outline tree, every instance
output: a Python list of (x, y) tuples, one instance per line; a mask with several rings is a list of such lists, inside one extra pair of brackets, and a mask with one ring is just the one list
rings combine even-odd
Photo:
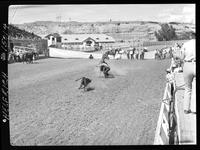
[(155, 31), (154, 34), (156, 37), (158, 41), (162, 41), (162, 39), (160, 35), (159, 36), (158, 32)]
[(157, 31), (159, 32), (154, 31), (156, 32), (154, 33), (158, 41), (164, 41), (177, 40), (177, 36), (175, 30), (172, 25), (165, 24), (161, 24), (161, 29)]
[(70, 30), (66, 30), (62, 33), (65, 34), (72, 34), (74, 33)]

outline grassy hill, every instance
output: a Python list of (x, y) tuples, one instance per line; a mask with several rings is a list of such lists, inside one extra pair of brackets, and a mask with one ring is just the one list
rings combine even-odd
[[(145, 21), (126, 21), (120, 22), (118, 21), (106, 22), (63, 22), (43, 21), (39, 21), (35, 22), (22, 24), (16, 24), (17, 27), (43, 37), (51, 33), (69, 34), (84, 33), (104, 33), (113, 36), (117, 41), (121, 41), (132, 42), (132, 41), (140, 39), (146, 41), (157, 41), (156, 36), (155, 38), (154, 32), (159, 30), (161, 27), (159, 22)], [(176, 33), (180, 38), (189, 32), (194, 26), (195, 25), (191, 24), (171, 22), (170, 24), (176, 29)]]
[(10, 24), (8, 27), (8, 34), (9, 38), (13, 39), (11, 38), (24, 39), (33, 39), (31, 40), (35, 39), (33, 40), (40, 39), (41, 39), (41, 37), (37, 35), (32, 32), (28, 32), (23, 29), (19, 29), (19, 28)]

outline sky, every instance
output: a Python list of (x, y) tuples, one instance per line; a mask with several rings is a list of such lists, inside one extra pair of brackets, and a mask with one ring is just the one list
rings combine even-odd
[(14, 24), (20, 24), (38, 21), (60, 21), (64, 22), (71, 21), (85, 22), (108, 21), (111, 19), (113, 21), (146, 21), (169, 22), (176, 22), (195, 23), (195, 4), (107, 4), (85, 5), (76, 4), (72, 5), (9, 5), (9, 15), (8, 22)]

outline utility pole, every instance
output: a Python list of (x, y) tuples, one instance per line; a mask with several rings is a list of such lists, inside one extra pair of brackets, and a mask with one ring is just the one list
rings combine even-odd
[(61, 15), (57, 15), (56, 17), (56, 21), (59, 22), (60, 25), (61, 21)]
[(71, 18), (69, 18), (69, 31), (71, 31)]

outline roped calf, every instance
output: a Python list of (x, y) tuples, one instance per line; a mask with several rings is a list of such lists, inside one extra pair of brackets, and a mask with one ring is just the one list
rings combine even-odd
[(74, 81), (82, 80), (81, 81), (80, 85), (78, 89), (84, 89), (84, 91), (86, 91), (86, 87), (87, 87), (90, 82), (91, 84), (91, 79), (84, 77), (82, 77)]

